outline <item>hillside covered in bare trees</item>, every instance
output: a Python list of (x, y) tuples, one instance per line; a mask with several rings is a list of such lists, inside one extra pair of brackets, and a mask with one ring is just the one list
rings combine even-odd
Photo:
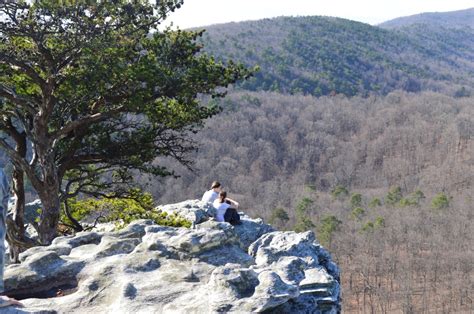
[[(298, 201), (295, 197), (305, 185), (313, 186), (318, 191), (330, 192), (335, 186), (340, 185), (346, 188), (384, 192), (393, 186), (400, 186), (402, 190), (408, 192), (421, 188), (427, 196), (442, 192), (455, 196), (466, 195), (472, 191), (474, 183), (474, 144), (472, 138), (474, 130), (473, 98), (456, 98), (436, 93), (408, 94), (404, 92), (393, 92), (386, 96), (358, 97), (349, 98), (342, 96), (331, 97), (295, 96), (264, 92), (233, 92), (221, 105), (225, 108), (221, 115), (209, 120), (206, 127), (197, 137), (200, 149), (195, 158), (195, 172), (178, 171), (182, 176), (178, 184), (188, 194), (199, 193), (214, 178), (221, 178), (229, 189), (248, 198), (247, 207), (252, 208), (264, 215), (265, 211), (277, 206), (289, 206)], [(167, 202), (176, 196), (174, 191), (166, 184), (158, 194)]]

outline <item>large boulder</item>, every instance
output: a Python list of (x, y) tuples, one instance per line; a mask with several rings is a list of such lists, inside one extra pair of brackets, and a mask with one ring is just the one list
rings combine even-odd
[(262, 219), (258, 218), (257, 219), (253, 219), (246, 215), (240, 212), (241, 218), (241, 224), (233, 226), (228, 223), (217, 222), (213, 220), (209, 220), (195, 226), (196, 229), (204, 229), (225, 228), (231, 230), (233, 234), (235, 234), (243, 250), (247, 250), (249, 246), (263, 235), (274, 230), (270, 225), (264, 223)]
[(304, 233), (289, 232), (277, 232), (279, 231), (265, 234), (252, 244), (249, 248), (249, 255), (255, 257), (256, 263), (258, 265), (268, 265), (279, 260), (281, 257), (288, 256), (294, 256), (302, 258), (308, 266), (317, 266), (319, 263), (318, 253), (319, 255), (319, 246), (315, 241), (315, 236), (313, 232), (309, 231)]
[(265, 234), (274, 231), (273, 227), (269, 225), (264, 223), (262, 219), (260, 218), (253, 219), (241, 212), (240, 214), (241, 218), (241, 224), (234, 226), (236, 235), (237, 234), (243, 248), (246, 249), (255, 241)]
[[(226, 312), (335, 313), (340, 309), (338, 267), (332, 262), (329, 253), (316, 243), (313, 233), (277, 232), (260, 220), (242, 216), (242, 225), (234, 226), (209, 220), (189, 229), (159, 226), (148, 220), (136, 221), (121, 230), (110, 232), (82, 232), (75, 235), (56, 238), (50, 246), (33, 248), (21, 253), (21, 264), (8, 266), (5, 273), (5, 283), (7, 294), (21, 298), (25, 309), (6, 308), (2, 313), (84, 313), (88, 312), (107, 313), (210, 313)], [(169, 206), (179, 214), (179, 204)], [(188, 212), (189, 206), (184, 206), (183, 211)], [(191, 205), (194, 201), (180, 203)]]
[(161, 205), (156, 208), (168, 214), (175, 214), (185, 218), (189, 221), (194, 224), (198, 224), (203, 222), (207, 220), (215, 215), (215, 211), (214, 207), (210, 204), (199, 200), (189, 200), (174, 204)]
[(328, 252), (316, 242), (314, 233), (310, 231), (302, 233), (290, 231), (284, 232), (276, 231), (265, 234), (253, 243), (248, 250), (249, 255), (255, 258), (255, 265), (250, 268), (258, 271), (270, 270), (278, 274), (283, 281), (289, 284), (298, 285), (299, 295), (278, 306), (273, 307), (273, 311), (280, 313), (307, 313), (308, 309), (313, 309), (326, 313), (336, 313), (340, 311), (340, 295), (339, 272), (337, 265), (333, 263)]

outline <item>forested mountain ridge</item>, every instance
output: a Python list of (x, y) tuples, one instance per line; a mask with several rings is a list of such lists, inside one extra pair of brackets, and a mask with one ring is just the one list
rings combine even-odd
[(474, 29), (470, 28), (454, 29), (436, 25), (416, 25), (398, 30), (392, 30), (339, 18), (310, 16), (308, 17), (283, 17), (236, 23), (214, 25), (207, 27), (202, 40), (206, 51), (220, 58), (237, 60), (249, 65), (259, 65), (261, 69), (255, 77), (239, 85), (244, 89), (256, 91), (261, 90), (288, 93), (302, 93), (317, 96), (339, 93), (349, 96), (375, 94), (385, 95), (391, 91), (400, 89), (411, 92), (430, 90), (460, 96), (468, 95), (474, 88)]
[(462, 28), (467, 27), (474, 28), (474, 8), (469, 9), (447, 12), (428, 12), (409, 16), (396, 18), (379, 24), (380, 27), (389, 28), (398, 28), (414, 24), (422, 24), (437, 25), (452, 28)]

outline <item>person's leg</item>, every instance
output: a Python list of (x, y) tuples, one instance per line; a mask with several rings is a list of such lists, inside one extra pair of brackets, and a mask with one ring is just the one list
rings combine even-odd
[(231, 223), (232, 225), (241, 224), (240, 221), (240, 216), (235, 208), (228, 208), (224, 216), (224, 220), (227, 222)]
[(233, 214), (233, 210), (236, 210), (232, 208), (228, 208), (225, 213), (224, 216), (224, 220), (225, 222), (229, 222), (229, 224), (232, 220)]
[(238, 225), (242, 224), (240, 220), (240, 216), (237, 210), (236, 209), (233, 213), (233, 215), (232, 222), (230, 222), (234, 225)]

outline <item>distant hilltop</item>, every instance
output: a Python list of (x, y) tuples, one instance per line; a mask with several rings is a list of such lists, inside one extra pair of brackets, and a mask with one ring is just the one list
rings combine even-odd
[(396, 18), (379, 24), (380, 27), (389, 28), (398, 28), (408, 26), (414, 24), (423, 24), (436, 25), (451, 28), (456, 28), (469, 27), (474, 29), (474, 8), (469, 9), (447, 12), (430, 12), (424, 13), (403, 17)]

